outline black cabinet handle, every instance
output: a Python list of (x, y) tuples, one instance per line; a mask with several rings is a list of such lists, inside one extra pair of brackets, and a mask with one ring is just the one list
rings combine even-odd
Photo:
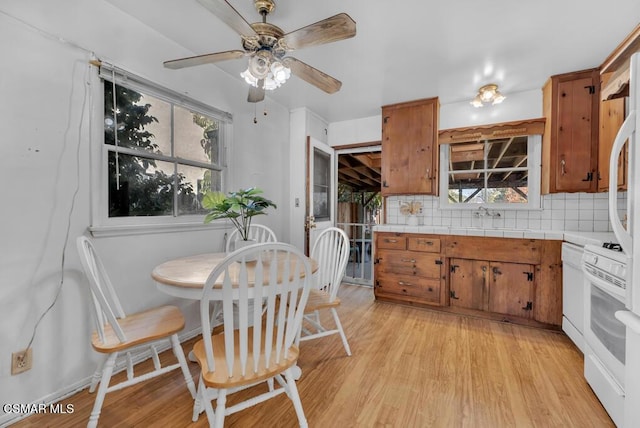
[(584, 182), (591, 181), (593, 181), (593, 172), (588, 172), (586, 178), (581, 180)]

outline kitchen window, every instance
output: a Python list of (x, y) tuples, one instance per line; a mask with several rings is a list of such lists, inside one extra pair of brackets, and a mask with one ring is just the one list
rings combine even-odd
[[(457, 141), (451, 135), (452, 130), (448, 130), (444, 137), (440, 134), (440, 199), (441, 208), (477, 209), (479, 205), (497, 208), (533, 209), (540, 208), (540, 178), (541, 136), (537, 134), (523, 134), (528, 128), (504, 129), (504, 125), (498, 125), (498, 129), (488, 132), (485, 128), (477, 132), (463, 131)], [(451, 141), (447, 144), (447, 135)]]
[(100, 200), (96, 202), (97, 214), (94, 218), (94, 225), (103, 226), (201, 223), (205, 212), (201, 204), (203, 194), (208, 191), (225, 191), (225, 141), (231, 121), (230, 115), (119, 70), (100, 68), (103, 107), (101, 117), (102, 132), (98, 179)]

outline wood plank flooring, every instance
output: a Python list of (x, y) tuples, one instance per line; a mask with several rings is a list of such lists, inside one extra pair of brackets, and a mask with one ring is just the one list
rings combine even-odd
[[(338, 335), (301, 343), (299, 364), (303, 371), (298, 387), (310, 427), (594, 427), (615, 427), (584, 379), (582, 355), (564, 334), (555, 332), (374, 301), (372, 288), (344, 285), (340, 291), (342, 306), (339, 311), (353, 354), (347, 358)], [(192, 401), (179, 371), (175, 371), (167, 376), (107, 395), (99, 422), (102, 427), (202, 427), (209, 425), (203, 413), (197, 423), (191, 423)], [(285, 394), (228, 417), (225, 422), (226, 427), (296, 427), (297, 421), (293, 407)], [(63, 401), (74, 405), (75, 413), (65, 415), (35, 415), (18, 422), (14, 427), (65, 427), (86, 426), (95, 395), (85, 390)], [(198, 371), (197, 364), (189, 363), (195, 379)], [(185, 351), (193, 345), (191, 341), (184, 344)], [(231, 396), (228, 405), (236, 401)], [(174, 357), (162, 355), (169, 360)]]

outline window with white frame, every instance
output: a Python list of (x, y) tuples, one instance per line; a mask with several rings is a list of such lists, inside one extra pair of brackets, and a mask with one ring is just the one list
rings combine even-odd
[(441, 169), (440, 208), (462, 208), (467, 207), (476, 208), (482, 204), (500, 208), (531, 209), (540, 208), (540, 178), (541, 140), (540, 135), (518, 135), (514, 136), (481, 139), (440, 145)]
[(209, 190), (224, 191), (225, 159), (224, 143), (225, 131), (231, 120), (230, 115), (123, 72), (101, 67), (100, 73), (104, 98), (104, 136), (101, 165), (103, 187), (101, 208), (103, 219), (130, 219), (153, 218), (152, 223), (169, 222), (173, 219), (200, 216), (206, 212), (201, 205), (202, 195)]

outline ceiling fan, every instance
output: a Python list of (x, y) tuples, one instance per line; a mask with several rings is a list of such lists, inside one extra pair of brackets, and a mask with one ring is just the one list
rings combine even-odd
[(342, 13), (287, 33), (276, 26), (266, 21), (267, 15), (275, 9), (274, 0), (254, 0), (255, 8), (262, 17), (262, 21), (250, 24), (225, 0), (197, 0), (206, 8), (241, 35), (243, 50), (232, 50), (172, 60), (164, 62), (164, 66), (171, 69), (176, 69), (229, 60), (249, 57), (247, 70), (241, 74), (250, 85), (248, 102), (258, 102), (264, 100), (265, 90), (275, 89), (285, 82), (291, 73), (329, 94), (337, 92), (341, 88), (342, 82), (319, 70), (293, 57), (287, 56), (289, 52), (306, 47), (329, 43), (353, 37), (356, 33), (356, 24), (348, 14)]

